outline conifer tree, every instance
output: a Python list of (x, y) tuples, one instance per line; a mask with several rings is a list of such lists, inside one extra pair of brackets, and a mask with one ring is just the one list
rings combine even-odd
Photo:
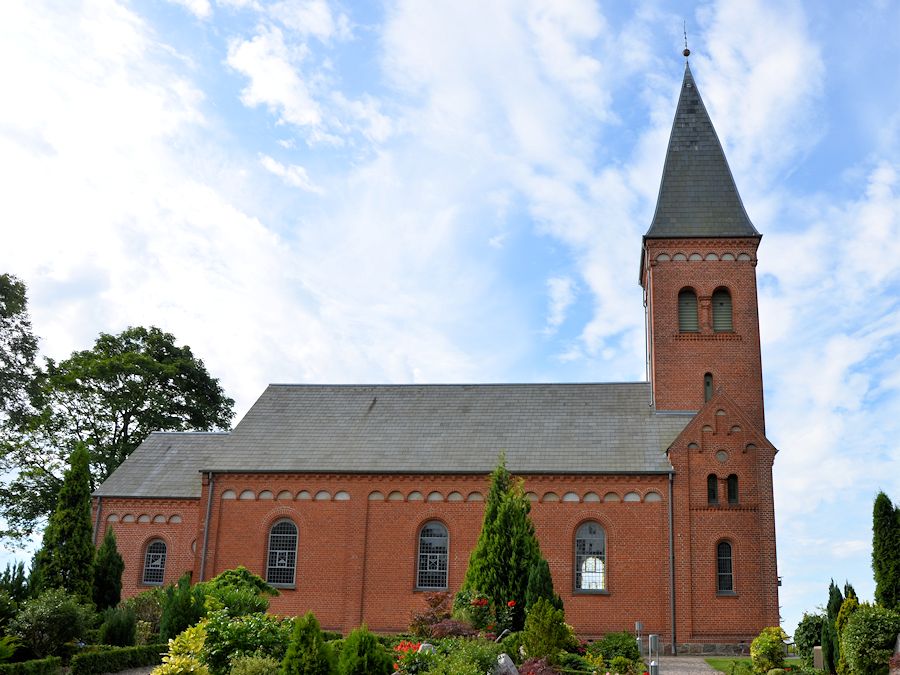
[(829, 598), (826, 610), (826, 618), (823, 625), (821, 642), (825, 673), (836, 673), (836, 666), (839, 661), (839, 642), (836, 627), (836, 619), (844, 599), (839, 588), (831, 581), (829, 588)]
[(876, 603), (888, 609), (900, 610), (900, 506), (895, 507), (884, 492), (879, 492), (875, 500), (873, 510), (873, 538), (872, 565), (876, 584), (875, 593)]
[(532, 564), (529, 574), (525, 599), (525, 609), (526, 613), (535, 605), (540, 598), (545, 598), (552, 604), (555, 609), (563, 610), (563, 603), (561, 599), (554, 591), (553, 583), (548, 562), (541, 556)]
[(121, 598), (122, 576), (124, 569), (124, 561), (117, 549), (115, 533), (112, 528), (108, 528), (101, 545), (97, 551), (94, 564), (93, 600), (98, 611), (117, 606)]
[(45, 532), (39, 562), (41, 590), (60, 588), (76, 596), (82, 603), (91, 604), (93, 597), (93, 572), (94, 550), (92, 535), (90, 492), (90, 479), (87, 450), (80, 442), (71, 454), (70, 467), (66, 472), (57, 500), (57, 504)]
[(378, 641), (375, 635), (364, 625), (350, 633), (344, 642), (338, 662), (337, 669), (338, 675), (390, 675), (393, 671), (393, 660)]
[(835, 622), (835, 629), (840, 648), (836, 662), (836, 670), (839, 675), (851, 675), (851, 671), (847, 662), (845, 650), (843, 647), (843, 638), (844, 630), (851, 616), (859, 607), (858, 599), (852, 586), (848, 582), (845, 585), (845, 597)]
[(330, 646), (324, 641), (324, 637), (319, 624), (313, 613), (309, 612), (303, 617), (297, 617), (294, 621), (294, 628), (288, 648), (282, 663), (281, 675), (331, 675), (334, 669), (334, 657)]

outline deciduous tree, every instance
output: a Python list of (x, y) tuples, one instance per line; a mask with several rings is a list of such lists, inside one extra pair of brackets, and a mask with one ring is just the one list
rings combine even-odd
[(8, 524), (3, 536), (20, 540), (29, 535), (53, 509), (69, 451), (80, 441), (88, 449), (91, 471), (91, 490), (109, 475), (152, 431), (208, 430), (227, 427), (233, 416), (233, 403), (188, 346), (177, 346), (174, 336), (157, 328), (131, 327), (117, 335), (101, 334), (91, 349), (75, 352), (61, 363), (47, 358), (45, 372), (32, 396), (34, 411), (19, 422), (0, 448), (0, 469), (10, 476), (0, 490), (0, 513)]

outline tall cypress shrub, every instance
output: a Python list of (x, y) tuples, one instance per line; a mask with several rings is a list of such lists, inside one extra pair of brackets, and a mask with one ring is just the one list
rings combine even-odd
[(876, 603), (889, 609), (900, 609), (900, 506), (895, 507), (884, 492), (879, 492), (875, 500), (873, 510), (873, 540), (872, 563), (876, 585), (875, 592)]
[(297, 617), (294, 621), (294, 627), (291, 639), (282, 663), (281, 675), (331, 675), (334, 670), (334, 656), (330, 646), (324, 641), (324, 637), (319, 624), (313, 613), (309, 612), (303, 617)]
[(117, 606), (121, 598), (122, 576), (124, 569), (124, 561), (117, 549), (115, 533), (112, 528), (108, 528), (101, 545), (97, 551), (95, 558), (94, 572), (93, 595), (94, 602), (98, 611)]
[(843, 637), (844, 631), (851, 616), (859, 607), (858, 599), (852, 586), (849, 583), (845, 585), (845, 597), (835, 622), (835, 628), (840, 648), (836, 662), (836, 670), (839, 675), (852, 675), (847, 661), (844, 648)]
[(529, 574), (525, 599), (525, 607), (526, 613), (536, 604), (539, 599), (544, 598), (548, 600), (554, 608), (559, 610), (563, 609), (563, 603), (561, 599), (555, 592), (548, 562), (542, 556), (532, 564)]
[(532, 566), (543, 559), (530, 516), (530, 503), (520, 483), (513, 480), (505, 466), (505, 457), (501, 453), (497, 468), (493, 471), (481, 532), (475, 548), (471, 554), (463, 586), (463, 591), (478, 591), (488, 598), (494, 611), (509, 611), (513, 630), (521, 630), (524, 625), (528, 581)]
[(92, 541), (89, 459), (85, 446), (79, 443), (71, 455), (70, 467), (65, 473), (62, 486), (58, 494), (57, 504), (45, 532), (39, 562), (41, 590), (56, 588), (62, 589), (75, 596), (82, 602), (89, 604), (93, 602), (93, 577), (94, 547)]
[(824, 668), (827, 673), (836, 673), (836, 667), (839, 660), (839, 637), (836, 630), (836, 620), (844, 599), (839, 588), (831, 581), (829, 588), (829, 598), (826, 609), (826, 618), (823, 625), (821, 642), (824, 664)]

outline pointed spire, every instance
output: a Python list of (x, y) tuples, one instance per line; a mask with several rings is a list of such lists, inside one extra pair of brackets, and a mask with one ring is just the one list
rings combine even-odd
[(684, 77), (667, 151), (656, 209), (650, 228), (644, 238), (715, 237), (759, 237), (744, 208), (722, 148), (695, 83), (688, 63), (686, 61)]

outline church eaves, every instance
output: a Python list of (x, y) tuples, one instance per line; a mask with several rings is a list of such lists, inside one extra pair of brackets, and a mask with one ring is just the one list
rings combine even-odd
[(695, 83), (689, 66), (686, 62), (684, 77), (667, 151), (656, 209), (651, 226), (644, 239), (685, 238), (760, 237), (759, 233), (752, 224), (744, 208), (723, 150)]

